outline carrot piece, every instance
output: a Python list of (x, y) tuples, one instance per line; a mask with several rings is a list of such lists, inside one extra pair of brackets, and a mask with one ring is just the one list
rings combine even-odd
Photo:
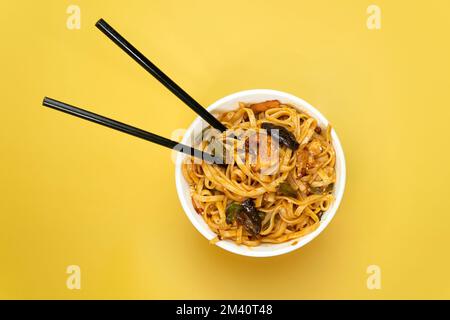
[(277, 100), (271, 100), (262, 102), (259, 103), (251, 104), (250, 107), (255, 113), (263, 112), (269, 109), (278, 107), (280, 106), (280, 102)]

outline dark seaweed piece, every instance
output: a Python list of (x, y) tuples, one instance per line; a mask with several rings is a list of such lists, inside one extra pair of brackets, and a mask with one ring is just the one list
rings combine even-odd
[(266, 215), (266, 213), (261, 211), (258, 211), (258, 214), (261, 220), (265, 220), (264, 219)]
[(293, 150), (297, 150), (299, 146), (299, 144), (296, 140), (293, 134), (290, 132), (285, 128), (284, 127), (272, 124), (272, 123), (271, 123), (266, 122), (262, 123), (261, 128), (267, 130), (268, 134), (272, 136), (273, 138), (278, 139), (280, 143), (289, 148)]
[(246, 231), (251, 235), (256, 235), (260, 233), (262, 220), (256, 208), (252, 199), (247, 199), (241, 204), (242, 210), (238, 212), (237, 211), (236, 220), (239, 224), (243, 226)]

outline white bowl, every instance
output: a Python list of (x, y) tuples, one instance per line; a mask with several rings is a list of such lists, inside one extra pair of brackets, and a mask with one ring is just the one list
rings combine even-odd
[[(336, 152), (336, 181), (333, 194), (334, 192), (335, 199), (328, 210), (322, 216), (319, 227), (315, 231), (297, 239), (290, 240), (284, 243), (278, 244), (262, 244), (256, 247), (248, 247), (244, 245), (239, 245), (230, 240), (222, 240), (217, 242), (216, 245), (226, 250), (237, 254), (254, 257), (266, 257), (284, 254), (300, 248), (311, 241), (323, 231), (333, 218), (339, 206), (344, 193), (346, 174), (345, 160), (342, 148), (336, 132), (333, 129), (331, 133), (332, 142)], [(235, 110), (239, 107), (239, 102), (249, 103), (254, 102), (260, 102), (268, 100), (278, 100), (283, 103), (287, 103), (308, 114), (316, 119), (319, 125), (323, 128), (328, 125), (327, 119), (317, 110), (307, 102), (297, 97), (290, 94), (278, 91), (265, 89), (256, 89), (234, 93), (223, 98), (210, 105), (207, 109), (215, 115), (230, 111)], [(182, 173), (182, 163), (186, 156), (179, 152), (176, 159), (176, 172), (175, 172), (177, 192), (183, 208), (189, 219), (199, 232), (209, 240), (213, 239), (217, 236), (209, 227), (201, 215), (196, 212), (192, 204), (189, 186)], [(181, 142), (189, 145), (195, 127), (206, 125), (203, 119), (198, 116), (188, 129)]]

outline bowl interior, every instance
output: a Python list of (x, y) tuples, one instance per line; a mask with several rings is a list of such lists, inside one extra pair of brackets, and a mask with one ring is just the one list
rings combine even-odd
[[(336, 181), (334, 191), (335, 200), (331, 205), (328, 211), (323, 214), (319, 227), (313, 232), (303, 237), (279, 244), (265, 244), (255, 247), (248, 247), (244, 245), (239, 245), (229, 240), (223, 240), (216, 243), (219, 247), (234, 253), (248, 256), (261, 257), (280, 255), (294, 250), (303, 246), (316, 237), (328, 224), (334, 216), (343, 196), (345, 184), (345, 161), (343, 151), (339, 140), (334, 130), (332, 130), (332, 140), (336, 153)], [(308, 103), (301, 99), (290, 94), (285, 93), (273, 90), (260, 89), (239, 92), (225, 97), (217, 101), (207, 108), (211, 112), (216, 115), (237, 109), (239, 106), (239, 102), (250, 103), (276, 99), (283, 103), (287, 103), (308, 114), (316, 119), (322, 128), (327, 126), (328, 122), (322, 114)], [(213, 239), (216, 235), (208, 226), (201, 216), (195, 210), (191, 201), (191, 197), (188, 184), (184, 178), (182, 172), (181, 167), (183, 160), (187, 157), (179, 152), (176, 159), (176, 183), (178, 195), (184, 210), (190, 220), (197, 229), (209, 240)], [(202, 125), (206, 125), (204, 121), (198, 117), (188, 129), (183, 138), (182, 143), (186, 144), (190, 144), (191, 138), (195, 128)]]

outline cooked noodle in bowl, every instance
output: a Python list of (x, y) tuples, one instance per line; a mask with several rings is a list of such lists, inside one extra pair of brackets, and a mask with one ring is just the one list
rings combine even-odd
[(238, 93), (221, 99), (208, 108), (228, 129), (222, 133), (209, 129), (200, 119), (196, 120), (186, 133), (182, 142), (193, 145), (197, 148), (213, 154), (218, 158), (223, 159), (223, 163), (211, 163), (182, 155), (177, 156), (176, 180), (179, 196), (186, 213), (197, 229), (213, 243), (231, 252), (252, 256), (270, 256), (289, 252), (304, 245), (322, 231), (332, 218), (341, 200), (345, 182), (345, 163), (341, 146), (334, 131), (323, 116), (315, 109), (304, 101), (292, 95), (272, 90), (252, 90)]

